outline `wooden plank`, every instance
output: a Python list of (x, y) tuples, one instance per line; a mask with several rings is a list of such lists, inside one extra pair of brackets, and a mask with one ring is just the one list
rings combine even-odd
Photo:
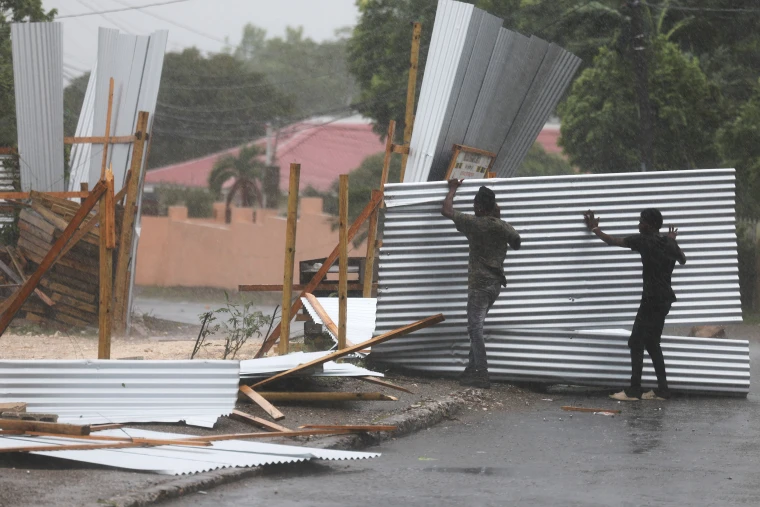
[(0, 404), (0, 412), (26, 412), (27, 402), (4, 402)]
[[(24, 200), (30, 198), (30, 192), (0, 192), (0, 199), (5, 200)], [(86, 197), (86, 193), (74, 191), (72, 192), (49, 192), (47, 193), (56, 197), (65, 198), (79, 198)]]
[(230, 418), (251, 424), (272, 431), (289, 432), (293, 430), (279, 425), (235, 409), (230, 415)]
[(102, 162), (101, 166), (100, 181), (104, 181), (107, 162), (108, 148), (110, 141), (111, 122), (113, 106), (114, 84), (114, 80), (112, 76), (109, 80), (109, 90), (107, 106), (107, 110), (104, 140), (103, 147)]
[[(301, 297), (306, 293), (311, 293), (314, 289), (323, 279), (339, 255), (339, 246), (336, 246), (330, 255), (326, 259), (322, 266), (295, 300), (290, 309), (290, 316), (295, 315), (302, 307)], [(362, 225), (373, 211), (379, 206), (381, 199), (377, 199), (369, 202), (354, 222), (348, 232), (348, 241), (352, 241)], [(254, 358), (260, 358), (267, 352), (280, 336), (282, 321), (275, 328), (270, 336), (266, 339), (257, 353)]]
[[(111, 184), (108, 183), (110, 168), (101, 181), (105, 185), (106, 189), (103, 193), (100, 200), (99, 219), (101, 226), (100, 237), (99, 266), (99, 281), (98, 328), (99, 332), (98, 349), (98, 359), (110, 359), (112, 319), (113, 289), (113, 250), (109, 248), (109, 236), (108, 223), (113, 220), (112, 214), (114, 210), (108, 206), (109, 199), (112, 205), (112, 195), (108, 198), (108, 194), (113, 192), (113, 177), (111, 173)], [(113, 78), (110, 85), (113, 87)], [(108, 128), (105, 135), (108, 136)]]
[(88, 327), (95, 321), (95, 317), (88, 321), (81, 320), (66, 314), (59, 312), (60, 309), (57, 309), (54, 318), (57, 321), (70, 326), (83, 327)]
[(94, 136), (79, 137), (69, 136), (64, 137), (64, 144), (103, 144), (107, 143), (112, 144), (134, 143), (136, 139), (134, 135), (128, 135), (126, 136), (116, 136), (112, 137)]
[(220, 441), (265, 438), (298, 437), (321, 435), (334, 435), (341, 434), (356, 433), (356, 430), (338, 429), (308, 429), (308, 430), (281, 432), (267, 432), (245, 433), (206, 436), (192, 437), (186, 439), (191, 440), (210, 441), (208, 442)]
[(398, 427), (394, 425), (303, 425), (298, 427), (301, 429), (344, 429), (356, 431), (366, 431), (370, 432), (377, 431), (394, 431), (398, 429)]
[(282, 420), (285, 416), (280, 411), (248, 386), (240, 386), (239, 391), (263, 409), (275, 420)]
[(58, 293), (54, 293), (52, 298), (54, 302), (59, 302), (64, 304), (70, 307), (82, 311), (80, 312), (88, 313), (94, 315), (98, 315), (98, 309), (97, 305), (83, 302), (69, 296), (62, 294)]
[(24, 208), (20, 213), (19, 217), (21, 221), (26, 222), (36, 227), (47, 234), (52, 236), (55, 230), (55, 226), (47, 221), (42, 217), (37, 214), (29, 208)]
[[(379, 215), (379, 209), (375, 209), (375, 211), (371, 214), (368, 228), (367, 245), (364, 270), (363, 291), (363, 298), (372, 298), (374, 275), (374, 265), (376, 254), (376, 245), (377, 227)], [(371, 196), (372, 199), (378, 198), (382, 199), (382, 191), (373, 189)]]
[(33, 224), (27, 221), (23, 220), (19, 220), (19, 227), (22, 236), (27, 235), (31, 235), (36, 237), (41, 241), (46, 243), (50, 245), (54, 242), (55, 238), (52, 232), (48, 233), (40, 229)]
[(74, 218), (68, 225), (64, 233), (47, 253), (36, 270), (19, 290), (12, 296), (13, 300), (7, 309), (0, 318), (0, 337), (4, 333), (13, 318), (29, 297), (40, 281), (42, 277), (51, 267), (60, 252), (65, 246), (74, 233), (105, 190), (105, 186), (99, 183), (93, 190), (79, 210)]
[(408, 155), (410, 150), (408, 145), (403, 145), (393, 144), (392, 147), (392, 152), (395, 153), (406, 155)]
[[(415, 98), (416, 93), (420, 43), (421, 37), (421, 24), (414, 21), (411, 47), (410, 52), (410, 57), (405, 114), (405, 121), (403, 137), (404, 145), (409, 146), (411, 140), (414, 121)], [(402, 155), (400, 178), (400, 182), (404, 181), (405, 172), (408, 156), (408, 151)]]
[(106, 249), (113, 250), (116, 246), (115, 223), (115, 210), (114, 187), (114, 176), (112, 170), (110, 169), (106, 171), (106, 179), (105, 179), (107, 187), (103, 200), (105, 209), (104, 210), (105, 219), (102, 223), (103, 229), (102, 233), (103, 233), (106, 239)]
[(96, 281), (92, 278), (85, 280), (81, 280), (72, 276), (68, 276), (67, 272), (68, 268), (63, 267), (56, 264), (53, 268), (47, 275), (48, 278), (58, 284), (65, 284), (67, 287), (93, 295), (97, 294), (98, 287)]
[(384, 192), (384, 187), (388, 180), (389, 170), (392, 152), (392, 147), (396, 124), (395, 120), (390, 120), (386, 138), (385, 154), (384, 157), (382, 171), (381, 173), (380, 190)]
[[(238, 286), (238, 292), (283, 292), (283, 285), (277, 284), (242, 284)], [(292, 284), (292, 291), (300, 291), (303, 293), (319, 290), (332, 290), (337, 291), (338, 285), (338, 281), (324, 281), (314, 287), (308, 284)], [(348, 290), (353, 291), (363, 290), (363, 285), (359, 283), (348, 283), (347, 286)], [(372, 287), (376, 287), (375, 283)]]
[(57, 423), (52, 423), (33, 421), (25, 421), (0, 419), (0, 429), (8, 430), (29, 431), (34, 431), (52, 433), (62, 435), (90, 435), (90, 425), (77, 425)]
[(349, 177), (346, 173), (339, 175), (339, 286), (338, 288), (339, 318), (337, 338), (337, 345), (339, 350), (346, 347), (347, 296), (348, 256), (347, 226), (348, 218), (348, 201)]
[(362, 343), (332, 353), (301, 365), (258, 382), (252, 387), (255, 388), (261, 386), (302, 371), (325, 363), (372, 346), (415, 331), (436, 324), (445, 320), (443, 314), (437, 314), (418, 321), (408, 325), (385, 333)]
[(354, 377), (360, 380), (379, 385), (404, 392), (412, 394), (414, 393), (411, 390), (384, 380), (380, 378), (371, 376), (364, 376), (362, 377)]
[[(318, 299), (312, 294), (308, 293), (304, 295), (310, 304), (322, 321), (324, 326), (327, 327), (332, 334), (337, 337), (338, 335), (338, 327), (330, 317), (319, 302)], [(344, 348), (355, 344), (346, 338)]]
[[(116, 263), (114, 283), (113, 318), (114, 331), (118, 334), (122, 334), (126, 332), (129, 286), (129, 266), (131, 261), (132, 247), (140, 184), (140, 180), (144, 177), (145, 168), (143, 155), (148, 134), (147, 132), (149, 112), (139, 111), (135, 136), (137, 140), (133, 146), (128, 179), (123, 189), (124, 195), (124, 214), (118, 241), (118, 251)], [(121, 199), (117, 196), (117, 202)]]
[(124, 424), (114, 423), (107, 423), (105, 424), (95, 424), (91, 425), (91, 430), (92, 432), (96, 431), (100, 431), (112, 429), (120, 429), (124, 427), (125, 425)]
[(398, 401), (398, 398), (378, 392), (258, 392), (264, 399), (270, 402), (311, 401), (341, 402), (344, 401)]
[(617, 414), (621, 414), (621, 410), (600, 408), (592, 408), (572, 406), (562, 406), (561, 409), (565, 411), (589, 412), (593, 413), (600, 412), (605, 412)]
[(289, 179), (288, 210), (286, 230), (286, 242), (284, 260), (283, 287), (281, 314), (282, 329), (279, 344), (279, 354), (284, 355), (288, 353), (290, 332), (292, 287), (294, 274), (298, 203), (298, 196), (300, 177), (300, 164), (291, 163)]
[(49, 290), (57, 293), (69, 296), (83, 302), (92, 304), (96, 302), (96, 298), (94, 294), (80, 290), (74, 288), (54, 281), (49, 276), (42, 279), (40, 284)]
[[(8, 254), (18, 273), (18, 277), (12, 277), (16, 283), (21, 284), (26, 281), (26, 277), (15, 256), (10, 247), (6, 246), (6, 251)], [(46, 305), (50, 306), (54, 306), (54, 301), (40, 290), (39, 288), (35, 288), (34, 292)], [(0, 260), (0, 267), (4, 272), (7, 266)], [(6, 273), (10, 273), (8, 270)]]
[[(178, 445), (199, 446), (211, 446), (210, 442), (198, 440), (174, 439), (158, 439), (126, 436), (124, 437), (116, 436), (94, 435), (67, 435), (66, 438), (94, 441), (115, 442), (127, 442), (150, 446)], [(26, 433), (31, 436), (54, 437), (61, 437), (57, 434), (31, 431)]]
[(73, 248), (79, 244), (82, 239), (90, 233), (99, 222), (99, 215), (93, 216), (80, 228), (66, 247), (61, 253), (60, 257), (64, 256)]

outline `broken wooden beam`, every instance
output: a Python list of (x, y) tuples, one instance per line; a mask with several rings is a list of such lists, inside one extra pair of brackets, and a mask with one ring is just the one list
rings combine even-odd
[(15, 430), (28, 432), (32, 431), (63, 435), (89, 435), (91, 429), (89, 425), (77, 425), (58, 423), (53, 423), (33, 421), (24, 421), (0, 419), (0, 429), (7, 430)]
[(445, 320), (443, 314), (438, 314), (426, 318), (403, 327), (388, 332), (369, 340), (354, 346), (343, 349), (324, 356), (268, 378), (260, 381), (252, 386), (255, 388), (272, 382), (291, 375), (325, 363), (389, 340), (436, 324)]
[(268, 401), (273, 402), (307, 401), (307, 402), (316, 401), (334, 402), (351, 401), (398, 401), (398, 398), (378, 392), (258, 392), (258, 394)]
[[(304, 296), (322, 321), (323, 324), (333, 335), (338, 340), (339, 328), (330, 317), (319, 302), (317, 298), (311, 293), (304, 294)], [(345, 343), (346, 347), (356, 345), (346, 338)]]
[(206, 436), (192, 437), (188, 437), (187, 440), (196, 440), (213, 442), (218, 441), (245, 439), (270, 438), (285, 437), (297, 437), (323, 435), (334, 435), (341, 434), (356, 433), (356, 430), (340, 429), (310, 429), (310, 430), (279, 432), (267, 432), (245, 433)]
[(275, 407), (251, 388), (247, 386), (240, 386), (239, 391), (264, 410), (275, 420), (280, 420), (286, 417)]
[(369, 376), (363, 376), (361, 377), (356, 377), (357, 379), (378, 385), (408, 393), (413, 394), (413, 392), (406, 388), (392, 383), (377, 377)]
[(229, 416), (232, 419), (248, 423), (266, 429), (270, 431), (289, 432), (293, 430), (279, 425), (266, 420), (235, 409)]

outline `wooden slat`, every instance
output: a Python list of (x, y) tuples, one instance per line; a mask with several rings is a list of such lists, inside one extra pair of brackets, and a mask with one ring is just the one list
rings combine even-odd
[(437, 314), (418, 321), (403, 327), (388, 332), (360, 344), (340, 350), (301, 365), (281, 373), (260, 381), (252, 387), (255, 388), (275, 381), (293, 374), (336, 359), (344, 356), (392, 339), (430, 326), (436, 324), (445, 320), (443, 314)]
[(68, 136), (64, 137), (64, 144), (104, 144), (107, 142), (110, 144), (114, 144), (133, 143), (136, 139), (134, 135), (129, 135), (125, 136), (115, 136), (107, 138), (102, 136), (96, 136), (82, 137)]
[[(30, 198), (30, 192), (0, 192), (0, 199), (5, 200), (24, 200)], [(49, 192), (49, 194), (56, 197), (65, 198), (79, 198), (86, 197), (87, 193), (74, 191), (70, 192)]]
[(398, 401), (398, 398), (378, 392), (257, 392), (266, 400), (272, 402), (307, 401), (323, 401), (330, 402), (353, 401)]
[[(313, 294), (307, 293), (304, 297), (308, 300), (310, 304), (322, 321), (324, 326), (328, 328), (332, 334), (336, 337), (338, 336), (338, 327), (330, 317), (319, 302), (318, 300)], [(345, 341), (345, 345), (350, 346), (355, 345), (346, 337)]]
[(28, 208), (24, 208), (20, 213), (19, 217), (21, 222), (26, 222), (32, 225), (42, 231), (46, 234), (52, 236), (55, 230), (55, 226), (51, 224), (35, 213), (35, 212)]
[[(376, 245), (377, 227), (379, 215), (379, 207), (370, 216), (370, 220), (368, 228), (367, 247), (365, 258), (363, 288), (363, 298), (372, 298), (374, 275), (374, 265), (376, 254)], [(371, 195), (372, 200), (379, 198), (382, 199), (382, 190), (373, 189)]]
[(93, 304), (96, 302), (96, 296), (92, 293), (87, 292), (73, 288), (73, 287), (56, 282), (49, 277), (46, 277), (41, 280), (41, 285), (51, 291), (69, 296), (83, 302)]
[(347, 292), (348, 260), (348, 250), (347, 229), (349, 198), (348, 194), (349, 186), (349, 177), (346, 173), (339, 176), (339, 281), (338, 294), (339, 314), (338, 333), (336, 334), (338, 350), (347, 347), (346, 333), (347, 321)]
[(378, 385), (408, 393), (413, 394), (411, 390), (384, 380), (380, 378), (371, 376), (365, 376), (361, 377), (356, 377), (357, 379)]
[(394, 153), (408, 155), (409, 153), (409, 146), (405, 145), (392, 144), (392, 152)]
[[(6, 247), (6, 251), (9, 255), (12, 261), (16, 266), (18, 270), (18, 274), (13, 271), (10, 267), (0, 260), (0, 270), (4, 271), (10, 278), (13, 281), (20, 285), (24, 283), (26, 280), (22, 270), (18, 266), (8, 247)], [(35, 288), (34, 292), (43, 302), (49, 306), (53, 306), (55, 303), (50, 298), (37, 288)]]
[[(113, 295), (113, 251), (109, 246), (109, 225), (113, 220), (113, 176), (110, 169), (105, 172), (104, 178), (100, 181), (107, 187), (100, 198), (99, 221), (101, 225), (99, 256), (99, 279), (98, 328), (99, 332), (98, 349), (98, 359), (110, 359), (112, 315)], [(113, 78), (110, 85), (113, 87)], [(105, 133), (108, 137), (108, 128)]]
[(19, 290), (12, 296), (13, 300), (7, 309), (0, 318), (0, 336), (4, 333), (13, 318), (29, 297), (40, 281), (40, 280), (53, 264), (58, 255), (65, 246), (105, 190), (105, 186), (99, 183), (81, 206), (75, 217), (68, 225), (64, 233), (47, 253), (36, 270)]
[(92, 320), (85, 321), (60, 312), (60, 308), (58, 308), (55, 313), (54, 319), (58, 322), (71, 326), (84, 327), (88, 326), (94, 322), (96, 318), (93, 316)]
[[(177, 445), (198, 446), (211, 446), (210, 442), (197, 440), (175, 439), (157, 439), (125, 436), (127, 437), (98, 435), (67, 435), (65, 438), (77, 439), (95, 441), (116, 442), (128, 442), (151, 446)], [(26, 433), (31, 436), (52, 437), (60, 437), (61, 435), (57, 434), (31, 431)]]
[(233, 419), (248, 423), (272, 431), (287, 432), (294, 431), (290, 429), (271, 422), (235, 409), (232, 412), (229, 417)]
[(87, 313), (94, 315), (98, 315), (98, 309), (97, 305), (93, 304), (86, 303), (78, 300), (72, 297), (59, 293), (55, 293), (52, 297), (53, 301), (58, 303), (62, 303), (72, 308), (74, 308), (82, 312)]
[(284, 258), (283, 287), (281, 314), (281, 338), (279, 344), (279, 354), (284, 355), (288, 353), (290, 332), (292, 287), (294, 275), (296, 237), (298, 206), (298, 194), (300, 178), (300, 164), (291, 163), (290, 167), (287, 222), (286, 227), (286, 241)]
[(213, 442), (218, 441), (237, 440), (265, 438), (296, 437), (323, 435), (334, 435), (341, 434), (356, 433), (356, 430), (338, 429), (310, 429), (309, 430), (282, 432), (267, 432), (245, 433), (193, 437), (189, 437), (188, 440), (196, 440)]
[(282, 420), (285, 416), (279, 410), (248, 386), (240, 386), (240, 392), (250, 399), (252, 401), (263, 409), (275, 420)]
[(386, 137), (386, 142), (385, 151), (381, 175), (380, 188), (382, 191), (388, 180), (389, 171), (392, 153), (392, 145), (395, 134), (395, 130), (396, 124), (395, 120), (390, 120)]
[(90, 432), (90, 425), (77, 425), (57, 423), (52, 423), (33, 421), (27, 421), (0, 419), (0, 429), (9, 430), (47, 432), (62, 435), (88, 435)]
[(104, 139), (102, 153), (102, 161), (101, 166), (100, 181), (104, 181), (108, 154), (108, 149), (110, 141), (111, 122), (113, 106), (114, 86), (114, 79), (112, 76), (109, 80), (109, 90), (107, 106), (107, 110)]
[(108, 423), (106, 424), (95, 424), (91, 425), (91, 430), (92, 432), (113, 429), (119, 429), (124, 427), (125, 425), (124, 424), (114, 423)]
[[(410, 60), (408, 78), (406, 103), (405, 112), (405, 126), (403, 134), (403, 142), (408, 147), (411, 140), (414, 121), (415, 100), (417, 85), (417, 80), (420, 44), (421, 38), (421, 23), (414, 21), (410, 55)], [(400, 182), (404, 181), (405, 172), (408, 156), (408, 152), (402, 154), (400, 178)]]
[[(339, 247), (337, 246), (326, 259), (322, 266), (295, 300), (290, 309), (290, 316), (295, 315), (302, 307), (301, 297), (307, 292), (311, 293), (314, 289), (323, 279), (339, 255)], [(379, 206), (381, 199), (376, 200), (370, 200), (361, 213), (354, 222), (348, 232), (348, 241), (352, 241), (362, 225), (373, 211)], [(254, 358), (260, 358), (267, 352), (280, 336), (282, 320), (275, 328), (270, 336), (266, 339), (257, 353)]]

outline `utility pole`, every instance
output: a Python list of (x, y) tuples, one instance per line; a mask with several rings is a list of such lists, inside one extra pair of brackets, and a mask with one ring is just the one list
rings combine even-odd
[(641, 170), (645, 172), (654, 168), (653, 140), (653, 129), (651, 109), (648, 90), (648, 75), (645, 40), (641, 11), (641, 2), (637, 0), (629, 0), (628, 5), (631, 9), (632, 47), (633, 51), (634, 69), (636, 76), (635, 86), (638, 98), (640, 119), (639, 136), (639, 144), (641, 155)]

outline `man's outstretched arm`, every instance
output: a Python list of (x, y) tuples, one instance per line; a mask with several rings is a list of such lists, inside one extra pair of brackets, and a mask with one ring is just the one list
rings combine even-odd
[(599, 228), (599, 218), (594, 216), (594, 212), (590, 210), (584, 213), (584, 221), (589, 230), (607, 244), (611, 246), (616, 246), (625, 248), (626, 246), (623, 238), (612, 236), (605, 233)]
[(458, 188), (464, 180), (452, 179), (448, 181), (449, 190), (447, 195), (443, 202), (441, 210), (441, 214), (446, 218), (453, 219), (454, 215), (453, 200), (455, 194)]

